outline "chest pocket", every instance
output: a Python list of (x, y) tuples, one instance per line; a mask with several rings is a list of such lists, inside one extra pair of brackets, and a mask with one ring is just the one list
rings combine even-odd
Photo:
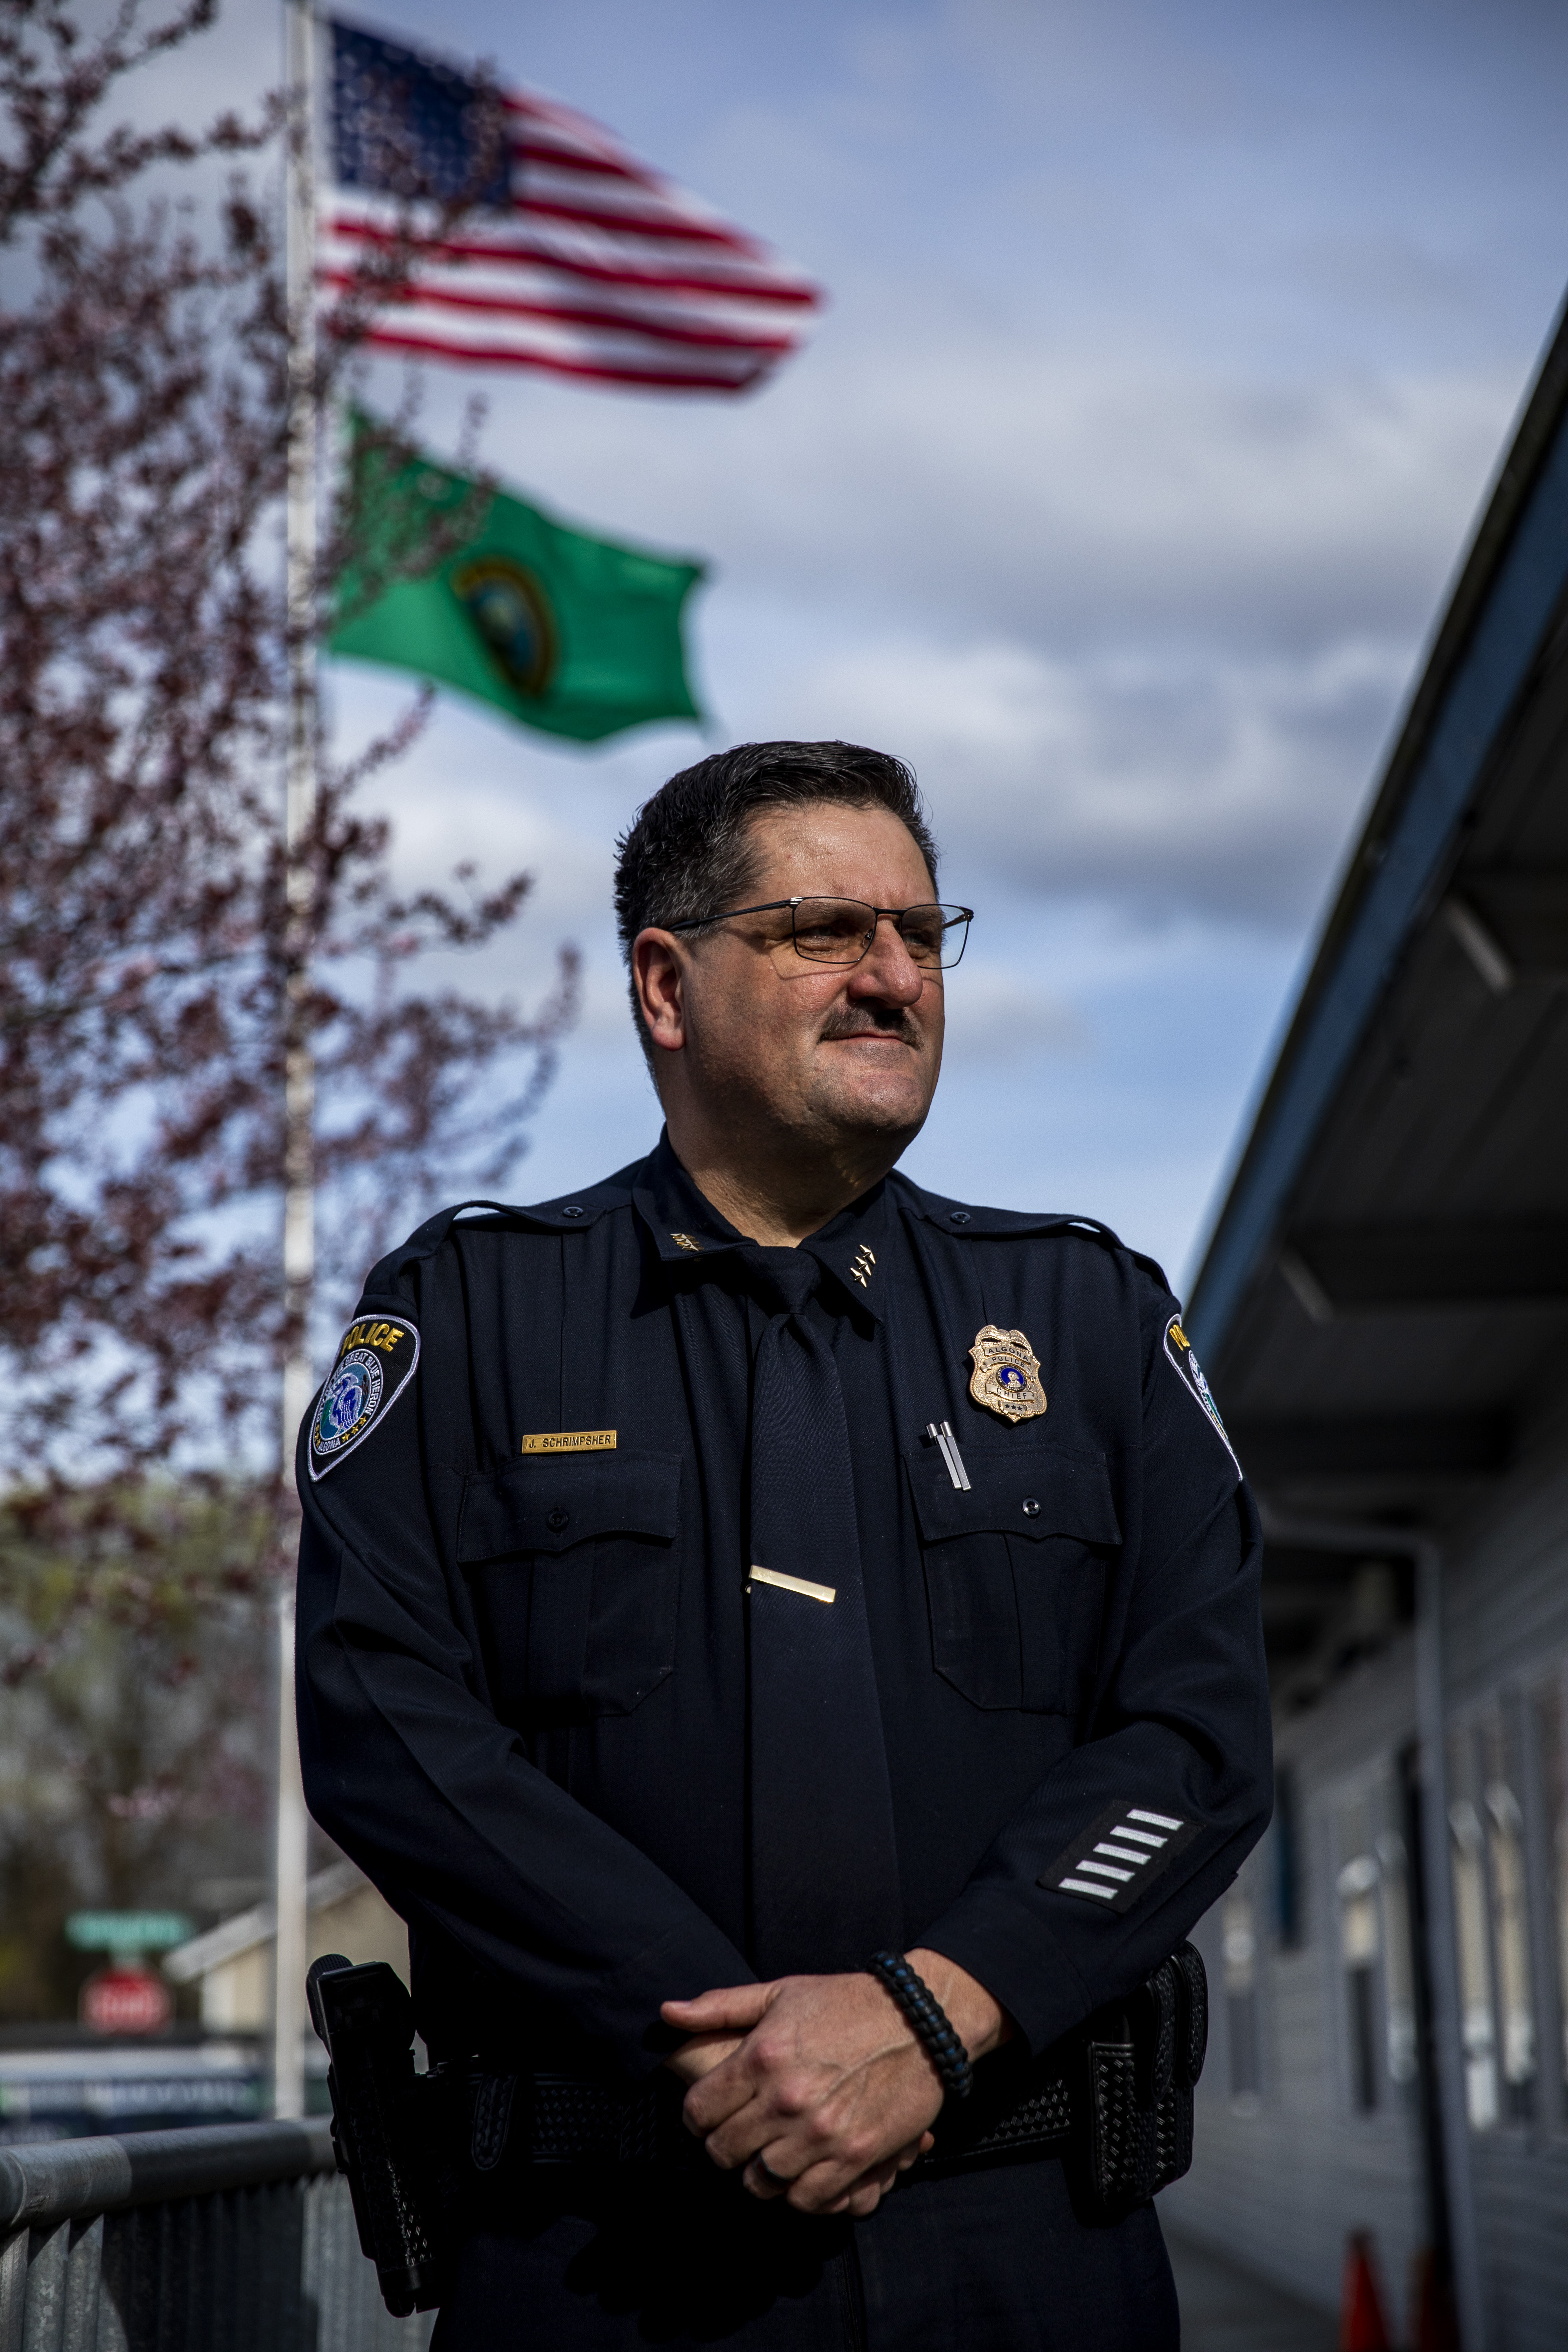
[(679, 1593), (677, 1544), (680, 1457), (620, 1452), (530, 1458), (466, 1481), (458, 1538), (458, 1560), (470, 1571), (489, 1639), (491, 1687), (502, 1717), (516, 1723), (629, 1713), (674, 1669)]
[(1021, 1434), (1011, 1443), (980, 1444), (965, 1433), (961, 1442), (971, 1490), (955, 1490), (936, 1446), (912, 1448), (905, 1457), (921, 1533), (935, 1669), (971, 1702), (984, 1708), (1073, 1714), (1084, 1704), (1095, 1670), (1109, 1559), (1121, 1540), (1106, 1462), (1098, 1454), (1051, 1446)]

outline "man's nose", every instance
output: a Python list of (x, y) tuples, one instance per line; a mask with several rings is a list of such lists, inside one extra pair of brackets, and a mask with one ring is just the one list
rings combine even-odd
[(849, 993), (856, 998), (874, 997), (900, 1005), (912, 1005), (922, 993), (926, 976), (914, 961), (892, 917), (879, 915), (872, 943), (849, 977)]

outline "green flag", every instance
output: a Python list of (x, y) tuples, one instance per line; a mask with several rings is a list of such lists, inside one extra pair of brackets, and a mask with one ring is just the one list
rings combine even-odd
[(399, 580), (364, 604), (363, 580), (349, 577), (339, 599), (344, 617), (328, 640), (331, 652), (412, 670), (485, 700), (536, 730), (581, 740), (595, 740), (651, 719), (700, 718), (686, 676), (681, 629), (682, 605), (704, 568), (575, 531), (516, 497), (494, 493), (405, 449), (391, 452), (367, 422), (356, 428), (353, 458), (360, 541), (370, 574), (394, 568), (388, 555), (410, 546), (411, 521), (427, 516), (429, 528), (471, 505), (477, 528), (424, 577)]

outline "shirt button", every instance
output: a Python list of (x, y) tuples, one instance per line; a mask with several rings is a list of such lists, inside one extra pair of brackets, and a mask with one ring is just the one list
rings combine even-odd
[(560, 1532), (569, 1525), (569, 1514), (563, 1508), (557, 1507), (549, 1512), (546, 1522), (547, 1526), (552, 1531)]
[(1031, 1496), (1024, 1499), (1022, 1507), (1025, 1515), (1031, 1518), (1038, 1517), (1042, 1507), (1037, 1499)]
[(957, 1225), (965, 1225), (972, 1221), (970, 1213), (963, 1210), (957, 1210), (950, 1213), (950, 1221)]
[(582, 1217), (585, 1211), (579, 1205), (571, 1205), (563, 1208), (560, 1213), (566, 1218), (574, 1219)]

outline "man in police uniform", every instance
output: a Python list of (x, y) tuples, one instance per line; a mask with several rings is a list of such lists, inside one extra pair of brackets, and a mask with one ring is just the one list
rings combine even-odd
[[(670, 780), (622, 843), (616, 897), (637, 1017), (668, 1127), (646, 1161), (541, 1207), (437, 1216), (375, 1268), (301, 1439), (300, 1743), (311, 1810), (409, 1923), (416, 2011), (432, 2058), (479, 2071), (467, 2231), (436, 2339), (446, 2347), (624, 2347), (644, 2342), (892, 2352), (1175, 2347), (1175, 2298), (1152, 2204), (1110, 2220), (1085, 2210), (1059, 2153), (1020, 2125), (999, 2161), (942, 2161), (971, 2084), (1005, 2116), (1092, 2009), (1131, 1994), (1230, 1881), (1268, 1816), (1269, 1748), (1253, 1509), (1163, 1275), (1089, 1219), (994, 1211), (931, 1195), (891, 1171), (927, 1116), (942, 1058), (944, 992), (969, 911), (937, 902), (935, 850), (901, 763), (854, 745), (742, 745)], [(973, 1140), (978, 1189), (1006, 1148), (1004, 1119)]]

